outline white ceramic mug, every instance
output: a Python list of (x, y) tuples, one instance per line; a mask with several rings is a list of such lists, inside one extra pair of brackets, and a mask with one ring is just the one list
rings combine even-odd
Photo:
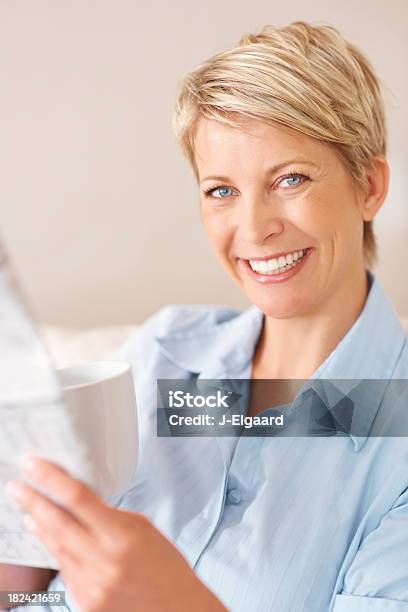
[(89, 450), (89, 454), (95, 479), (95, 487), (99, 494), (105, 498), (122, 492), (128, 487), (137, 464), (138, 452), (138, 434), (137, 411), (133, 377), (130, 365), (123, 361), (101, 361), (57, 370), (57, 375), (64, 392), (67, 408), (73, 416), (74, 425)]

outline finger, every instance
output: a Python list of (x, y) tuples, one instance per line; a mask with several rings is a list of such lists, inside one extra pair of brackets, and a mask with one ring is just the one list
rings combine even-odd
[(64, 587), (68, 594), (69, 599), (74, 603), (76, 609), (80, 610), (89, 609), (100, 610), (99, 603), (97, 608), (95, 604), (100, 598), (100, 594), (103, 593), (103, 586), (98, 575), (90, 575), (89, 568), (83, 568), (79, 569), (75, 561), (68, 559), (61, 565), (60, 572)]
[(65, 593), (66, 599), (72, 600), (78, 610), (85, 609), (89, 594), (89, 586), (92, 582), (92, 578), (88, 576), (88, 572), (90, 565), (86, 567), (78, 564), (75, 559), (67, 556), (60, 561), (60, 567), (59, 571), (62, 582), (62, 588)]
[(88, 533), (81, 535), (72, 531), (68, 525), (61, 530), (50, 529), (46, 521), (35, 520), (32, 515), (28, 514), (23, 519), (23, 526), (40, 540), (49, 551), (59, 562), (61, 566), (70, 561), (74, 563), (78, 572), (81, 567), (86, 567), (91, 563), (93, 567), (97, 567), (98, 563), (101, 558), (102, 552), (99, 545)]
[(6, 492), (30, 515), (24, 518), (24, 525), (39, 537), (49, 549), (51, 554), (57, 554), (58, 560), (62, 551), (78, 559), (96, 559), (99, 544), (97, 539), (65, 509), (59, 506), (28, 485), (19, 481), (12, 481), (6, 485)]
[(23, 464), (24, 471), (31, 480), (41, 486), (42, 489), (57, 499), (59, 503), (69, 510), (76, 519), (86, 525), (89, 529), (104, 532), (109, 525), (110, 517), (110, 507), (88, 486), (72, 476), (63, 468), (49, 461), (36, 457), (30, 456)]
[(58, 562), (60, 568), (69, 561), (73, 563), (78, 567), (82, 563), (82, 559), (78, 557), (68, 548), (66, 546), (64, 538), (59, 538), (51, 535), (50, 532), (34, 520), (30, 514), (27, 514), (23, 520), (24, 527), (29, 531), (46, 547), (48, 551)]
[(95, 603), (94, 599), (103, 594), (104, 587), (106, 583), (105, 577), (107, 573), (107, 568), (105, 567), (106, 555), (96, 561), (91, 559), (78, 559), (62, 550), (58, 557), (55, 555), (59, 563), (59, 571), (62, 581), (62, 587), (69, 591), (68, 596), (73, 600), (76, 605), (76, 609), (81, 610), (88, 607), (95, 609)]
[[(103, 554), (96, 562), (82, 563), (78, 564), (75, 559), (67, 555), (62, 557), (60, 565), (60, 571), (64, 585), (66, 586), (76, 603), (79, 610), (86, 608), (102, 610), (101, 603), (101, 597), (104, 597), (107, 588), (111, 589), (113, 578), (116, 579), (118, 571), (116, 563), (109, 558), (109, 555)], [(108, 608), (103, 607), (104, 610), (112, 611), (112, 601)], [(122, 584), (119, 588), (121, 589), (126, 586)]]

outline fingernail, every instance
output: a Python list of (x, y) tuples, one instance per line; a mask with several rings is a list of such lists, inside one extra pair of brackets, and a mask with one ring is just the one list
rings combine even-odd
[(25, 528), (31, 531), (35, 531), (37, 528), (37, 524), (33, 518), (30, 516), (32, 515), (26, 514), (23, 520), (23, 524)]
[(38, 464), (36, 458), (32, 456), (29, 455), (24, 457), (21, 462), (22, 467), (25, 471), (29, 472), (33, 472), (36, 468)]
[(25, 497), (25, 491), (22, 485), (16, 481), (11, 481), (7, 482), (4, 488), (6, 494), (16, 500), (23, 500)]

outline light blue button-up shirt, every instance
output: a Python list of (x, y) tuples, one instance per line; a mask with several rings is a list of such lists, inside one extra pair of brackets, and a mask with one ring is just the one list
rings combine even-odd
[[(210, 437), (176, 438), (156, 437), (156, 382), (157, 378), (250, 379), (254, 350), (263, 326), (264, 314), (254, 305), (244, 311), (218, 306), (167, 306), (148, 319), (123, 348), (119, 356), (131, 363), (134, 371), (139, 420), (140, 455), (130, 488), (109, 501), (115, 506), (145, 513), (185, 556), (200, 578), (232, 612), (408, 612), (408, 439), (404, 437), (370, 437), (368, 433), (388, 408), (380, 396), (369, 404), (360, 425), (359, 435), (323, 437)], [(408, 346), (403, 328), (379, 282), (369, 274), (371, 287), (362, 313), (335, 349), (310, 379), (408, 379)], [(50, 585), (51, 590), (65, 588), (58, 575)], [(67, 591), (71, 611), (76, 609)]]

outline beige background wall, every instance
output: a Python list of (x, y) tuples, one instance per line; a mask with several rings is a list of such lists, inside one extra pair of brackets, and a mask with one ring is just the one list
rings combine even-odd
[(267, 23), (282, 24), (298, 19), (330, 22), (365, 50), (388, 88), (386, 98), (388, 110), (393, 181), (389, 199), (376, 224), (381, 250), (381, 265), (377, 272), (401, 313), (408, 314), (408, 172), (408, 78), (408, 4), (406, 0), (366, 0), (334, 2), (293, 0), (289, 2), (212, 0), (199, 3), (186, 0), (143, 2), (128, 0), (0, 0), (0, 229), (14, 256), (27, 293), (42, 322), (85, 325), (138, 322), (165, 303), (222, 303), (243, 306), (247, 303), (214, 259), (200, 226), (197, 192), (190, 171), (177, 149), (171, 130), (171, 117), (177, 81), (181, 75), (207, 56), (234, 44), (243, 33), (259, 29)]

